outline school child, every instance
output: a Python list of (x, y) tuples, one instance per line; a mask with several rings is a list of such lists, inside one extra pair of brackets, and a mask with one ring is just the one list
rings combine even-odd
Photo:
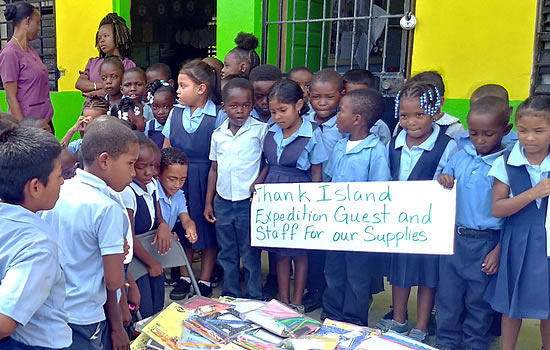
[(35, 117), (27, 117), (20, 121), (20, 126), (23, 127), (27, 127), (38, 128), (43, 130), (53, 135), (54, 133), (48, 122), (41, 118)]
[(451, 188), (457, 180), (457, 203), (455, 249), (454, 255), (440, 257), (439, 268), (439, 283), (436, 295), (437, 321), (436, 343), (443, 349), (459, 349), (463, 343), (469, 349), (488, 349), (489, 333), (494, 313), (488, 303), (482, 299), (491, 277), (498, 269), (500, 233), (504, 220), (493, 217), (491, 213), (491, 202), (492, 180), (487, 175), (494, 161), (503, 154), (502, 138), (512, 126), (506, 120), (509, 115), (508, 106), (502, 99), (495, 97), (485, 97), (471, 105), (467, 120), (468, 128), (472, 142), (451, 157), (442, 173), (438, 178), (438, 182), (447, 188)]
[(156, 145), (146, 136), (142, 132), (135, 131), (139, 144), (139, 156), (135, 164), (135, 177), (128, 187), (122, 193), (122, 198), (134, 231), (134, 255), (147, 266), (149, 274), (135, 280), (141, 295), (141, 304), (140, 308), (142, 317), (146, 318), (162, 310), (164, 306), (164, 278), (162, 265), (147, 252), (137, 237), (152, 230), (156, 230), (156, 235), (153, 244), (158, 243), (158, 252), (164, 255), (171, 247), (171, 231), (169, 226), (163, 218), (161, 214), (156, 187), (152, 180), (156, 172), (154, 157), (154, 149)]
[(170, 68), (167, 64), (163, 63), (155, 63), (148, 67), (145, 72), (146, 76), (147, 84), (151, 84), (153, 81), (158, 80), (165, 82), (174, 87), (174, 81), (172, 77), (172, 72)]
[[(369, 131), (378, 119), (383, 116), (385, 107), (384, 99), (381, 93), (373, 89), (359, 89), (348, 93), (342, 98), (336, 124), (340, 132), (348, 135), (336, 143), (325, 172), (335, 182), (389, 181), (391, 179), (386, 148), (377, 136)], [(352, 323), (368, 327), (368, 317), (369, 305), (373, 295), (383, 290), (383, 278), (381, 268), (381, 254), (362, 252), (340, 252), (326, 251), (326, 259), (329, 263), (325, 264), (324, 274), (327, 286), (323, 294), (323, 311), (328, 318)]]
[(136, 130), (141, 132), (145, 132), (146, 121), (143, 115), (143, 108), (141, 104), (136, 102), (128, 97), (123, 97), (118, 105), (112, 111), (114, 116), (121, 120), (125, 121), (130, 126), (132, 130)]
[(124, 71), (121, 82), (121, 91), (123, 95), (130, 98), (137, 104), (141, 104), (143, 109), (143, 115), (147, 121), (154, 120), (153, 111), (152, 113), (151, 107), (147, 102), (145, 96), (147, 89), (147, 80), (145, 72), (141, 68), (137, 67), (133, 67)]
[(65, 297), (65, 278), (59, 263), (59, 249), (55, 231), (38, 216), (35, 212), (53, 208), (58, 198), (60, 187), (63, 183), (60, 158), (61, 147), (54, 136), (37, 128), (19, 128), (13, 124), (0, 130), (0, 171), (2, 175), (0, 182), (0, 225), (2, 229), (0, 233), (0, 323), (0, 349), (58, 349), (67, 348), (72, 343), (71, 330), (67, 324), (69, 317), (63, 305)]
[[(84, 160), (84, 170), (77, 170), (77, 175), (62, 186), (58, 202), (52, 210), (43, 213), (43, 219), (51, 225), (58, 234), (61, 253), (60, 260), (66, 279), (66, 297), (64, 305), (69, 315), (69, 325), (74, 333), (71, 349), (99, 349), (108, 348), (108, 344), (128, 346), (129, 342), (127, 335), (123, 328), (120, 311), (117, 301), (117, 291), (123, 287), (124, 278), (123, 263), (124, 258), (123, 249), (124, 237), (128, 229), (123, 205), (113, 193), (122, 191), (131, 181), (135, 173), (133, 165), (138, 156), (139, 148), (136, 137), (128, 127), (113, 117), (98, 117), (89, 126), (83, 139), (81, 152)], [(110, 338), (106, 331), (107, 324), (106, 315), (110, 326)]]
[(254, 108), (251, 114), (252, 117), (265, 123), (271, 126), (275, 123), (271, 117), (268, 101), (268, 96), (271, 89), (274, 85), (281, 81), (282, 77), (281, 71), (273, 65), (264, 64), (258, 66), (250, 71), (249, 80), (252, 84), (254, 89)]
[[(255, 183), (275, 183), (318, 182), (322, 181), (322, 165), (327, 159), (321, 133), (317, 124), (302, 119), (299, 114), (303, 106), (303, 92), (298, 84), (290, 80), (284, 80), (272, 88), (269, 94), (269, 108), (273, 119), (276, 123), (269, 130), (265, 140), (263, 152), (266, 162)], [(277, 254), (277, 275), (280, 300), (300, 312), (304, 312), (302, 301), (307, 278), (308, 256), (304, 250), (294, 249), (269, 249)], [(294, 295), (290, 299), (290, 268), (291, 258), (295, 262)]]
[[(202, 59), (202, 61), (206, 63), (212, 67), (213, 68), (215, 68), (218, 73), (221, 74), (221, 70), (223, 69), (224, 65), (224, 63), (220, 60), (218, 58), (211, 56), (209, 56)], [(221, 80), (221, 75), (220, 78)]]
[(490, 282), (485, 297), (495, 311), (502, 313), (502, 331), (501, 344), (503, 350), (515, 349), (523, 318), (539, 319), (543, 348), (550, 349), (550, 260), (547, 255), (547, 234), (545, 226), (550, 184), (548, 177), (550, 166), (549, 148), (550, 144), (550, 98), (546, 96), (531, 96), (518, 107), (516, 114), (516, 124), (519, 140), (514, 146), (495, 161), (489, 173), (490, 177), (494, 178), (492, 201), (492, 215), (498, 218), (506, 218), (501, 238), (500, 263), (497, 275)]
[(162, 148), (165, 138), (162, 131), (171, 112), (176, 99), (175, 91), (171, 85), (163, 81), (155, 80), (150, 83), (147, 94), (150, 96), (149, 102), (155, 119), (147, 121), (145, 129), (148, 137), (156, 143), (159, 148)]
[[(374, 75), (369, 71), (365, 69), (351, 69), (345, 73), (342, 77), (344, 81), (344, 92), (347, 93), (357, 89), (368, 88), (375, 88), (376, 84)], [(391, 133), (389, 128), (387, 124), (380, 118), (373, 126), (370, 131), (370, 133), (377, 135), (383, 144), (386, 145), (388, 144), (391, 138)]]
[[(164, 148), (172, 146), (179, 148), (189, 157), (189, 164), (188, 175), (183, 188), (191, 218), (196, 223), (198, 239), (192, 246), (185, 242), (183, 230), (180, 225), (176, 225), (176, 230), (180, 237), (180, 241), (189, 257), (192, 253), (192, 249), (201, 249), (201, 271), (198, 286), (203, 296), (212, 296), (211, 278), (212, 270), (216, 259), (217, 247), (214, 225), (206, 221), (203, 215), (205, 203), (210, 162), (208, 158), (210, 150), (211, 137), (214, 130), (217, 114), (219, 109), (215, 104), (220, 102), (219, 77), (209, 65), (199, 60), (194, 60), (181, 67), (178, 77), (178, 98), (184, 107), (174, 107), (171, 116), (167, 121), (163, 129), (164, 141)], [(190, 291), (189, 275), (184, 265), (180, 269), (181, 278), (169, 295), (172, 300), (182, 300)]]
[(121, 90), (122, 76), (124, 72), (124, 66), (118, 57), (108, 55), (100, 66), (100, 78), (103, 84), (103, 89), (107, 95), (105, 97), (109, 105), (109, 111), (120, 102), (123, 96)]
[[(109, 110), (109, 106), (106, 100), (102, 97), (94, 96), (86, 101), (83, 106), (82, 115), (78, 118), (76, 122), (67, 132), (61, 141), (61, 145), (66, 145), (68, 150), (74, 155), (77, 153), (81, 146), (82, 140), (87, 126), (91, 121), (100, 116), (106, 114)], [(81, 138), (73, 141), (71, 140), (78, 131), (80, 134)]]
[(249, 117), (253, 106), (253, 86), (247, 79), (237, 78), (227, 83), (223, 91), (222, 109), (228, 114), (228, 119), (213, 132), (209, 156), (212, 163), (210, 168), (204, 215), (207, 221), (215, 223), (217, 240), (219, 248), (218, 261), (224, 271), (223, 295), (241, 298), (242, 294), (239, 278), (241, 259), (245, 275), (245, 298), (263, 299), (262, 291), (260, 250), (250, 246), (250, 211), (251, 185), (259, 175), (264, 141), (268, 126), (264, 123)]
[(304, 98), (305, 106), (302, 111), (302, 117), (311, 120), (315, 113), (311, 104), (309, 100), (309, 94), (310, 84), (313, 76), (313, 72), (307, 67), (303, 66), (297, 66), (288, 71), (287, 78), (294, 81), (299, 84), (302, 89), (304, 94)]
[(242, 73), (247, 78), (251, 70), (260, 64), (260, 60), (259, 56), (255, 51), (258, 45), (258, 39), (253, 34), (240, 32), (235, 39), (236, 47), (229, 51), (224, 58), (224, 66), (221, 70), (221, 77), (222, 79), (230, 75)]
[[(456, 150), (456, 143), (449, 137), (440, 131), (440, 126), (434, 122), (434, 117), (438, 112), (441, 105), (441, 96), (438, 90), (434, 85), (423, 82), (412, 82), (406, 84), (396, 97), (395, 114), (403, 130), (389, 142), (388, 149), (392, 179), (396, 181), (428, 180), (436, 179), (446, 165), (449, 158)], [(409, 337), (421, 341), (426, 342), (428, 338), (428, 324), (433, 306), (434, 295), (439, 273), (438, 266), (439, 257), (435, 255), (405, 254), (391, 254), (385, 266), (389, 281), (392, 286), (392, 294), (393, 314), (391, 319), (381, 319), (375, 327), (385, 330), (393, 330), (400, 333), (408, 333)], [(417, 303), (417, 324), (409, 333), (406, 312), (410, 289), (414, 286), (418, 286)]]

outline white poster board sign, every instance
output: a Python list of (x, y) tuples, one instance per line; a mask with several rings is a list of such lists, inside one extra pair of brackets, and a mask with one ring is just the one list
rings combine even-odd
[(434, 254), (449, 255), (454, 253), (454, 235), (456, 200), (456, 190), (446, 190), (435, 181), (397, 181), (393, 182), (268, 184), (257, 185), (251, 208), (251, 242), (252, 246), (347, 251), (359, 251)]

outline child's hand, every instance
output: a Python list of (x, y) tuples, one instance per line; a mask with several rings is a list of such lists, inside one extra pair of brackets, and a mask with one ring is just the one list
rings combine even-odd
[(130, 283), (130, 285), (128, 289), (127, 300), (129, 305), (131, 305), (135, 308), (136, 312), (139, 308), (141, 300), (141, 295), (138, 287), (136, 283), (134, 282), (135, 283)]
[(126, 257), (129, 253), (130, 247), (126, 238), (124, 240), (123, 251), (124, 249), (124, 257)]
[(85, 116), (79, 116), (76, 123), (75, 124), (72, 128), (72, 131), (76, 132), (80, 132), (85, 131), (85, 129), (89, 123), (90, 122), (90, 118)]
[(151, 277), (157, 277), (161, 276), (163, 272), (163, 268), (161, 264), (157, 261), (155, 260), (151, 265), (147, 266), (147, 269)]
[(191, 225), (186, 229), (186, 232), (185, 236), (188, 241), (193, 244), (194, 243), (198, 240), (198, 236), (197, 234), (195, 224)]
[(251, 202), (253, 197), (256, 193), (256, 191), (255, 187), (256, 183), (253, 183), (250, 187), (250, 192), (252, 195), (251, 200)]
[(437, 179), (438, 183), (441, 184), (444, 188), (449, 189), (449, 190), (453, 188), (454, 184), (454, 179), (452, 175), (446, 174), (440, 174)]
[(536, 185), (536, 186), (532, 188), (533, 193), (536, 199), (542, 198), (547, 196), (550, 195), (550, 178), (546, 178), (542, 180)]
[(167, 253), (171, 248), (171, 232), (167, 223), (163, 222), (158, 225), (155, 237), (153, 240), (152, 245), (156, 244), (158, 241), (158, 248), (157, 250), (159, 254), (163, 255)]
[(128, 335), (124, 329), (124, 328), (121, 327), (117, 329), (111, 329), (111, 334), (110, 334), (112, 345), (112, 349), (115, 350), (130, 350), (130, 344), (129, 340)]
[(122, 323), (124, 327), (128, 327), (131, 323), (132, 319), (132, 316), (128, 306), (128, 303), (121, 303), (121, 307)]
[(214, 211), (212, 205), (206, 202), (204, 212), (203, 214), (206, 220), (211, 223), (215, 223), (216, 219), (214, 215)]
[(498, 270), (500, 257), (500, 244), (496, 244), (498, 245), (492, 250), (487, 255), (482, 264), (482, 272), (486, 273), (487, 275), (491, 275), (495, 274)]

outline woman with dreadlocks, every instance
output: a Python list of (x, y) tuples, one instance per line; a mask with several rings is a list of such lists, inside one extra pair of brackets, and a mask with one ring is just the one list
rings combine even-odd
[(130, 32), (124, 19), (115, 13), (110, 13), (101, 20), (96, 37), (96, 41), (95, 45), (99, 52), (99, 57), (90, 58), (86, 66), (85, 70), (80, 72), (80, 76), (75, 85), (86, 97), (99, 96), (104, 97), (106, 94), (103, 88), (103, 84), (100, 78), (100, 67), (107, 55), (116, 56), (120, 58), (125, 69), (137, 66), (129, 57), (131, 53), (132, 42)]

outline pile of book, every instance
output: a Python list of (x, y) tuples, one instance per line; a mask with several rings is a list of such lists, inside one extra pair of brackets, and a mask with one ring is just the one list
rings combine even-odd
[(268, 302), (222, 297), (218, 300), (195, 296), (182, 305), (173, 303), (145, 325), (141, 333), (131, 346), (131, 350), (194, 350), (199, 349), (242, 350), (283, 349), (306, 350), (400, 350), (411, 349), (428, 350), (434, 348), (393, 332), (381, 333), (377, 330), (327, 319), (322, 323), (296, 312), (285, 305), (275, 300)]

